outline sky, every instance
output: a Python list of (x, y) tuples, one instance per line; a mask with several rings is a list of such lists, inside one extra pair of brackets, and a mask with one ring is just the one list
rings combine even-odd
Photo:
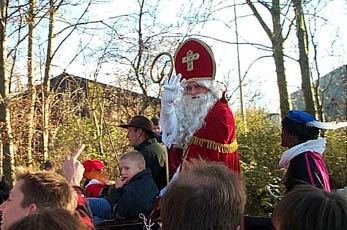
[[(258, 61), (254, 62), (257, 58), (265, 55), (271, 57), (271, 52), (265, 52), (249, 45), (239, 45), (240, 76), (244, 78), (243, 91), (246, 106), (252, 105), (265, 108), (272, 113), (279, 112), (279, 101), (274, 62), (272, 57), (263, 58)], [(240, 108), (238, 88), (239, 83), (237, 50), (235, 44), (229, 44), (218, 41), (219, 40), (234, 42), (236, 40), (233, 10), (229, 8), (213, 16), (229, 23), (223, 24), (218, 22), (208, 23), (202, 27), (198, 27), (192, 33), (201, 35), (206, 43), (211, 46), (215, 56), (217, 67), (216, 79), (226, 82), (230, 90), (231, 99), (230, 104), (235, 111)], [(347, 21), (347, 4), (345, 0), (333, 0), (326, 6), (321, 8), (319, 13), (318, 30), (315, 36), (316, 41), (319, 45), (319, 71), (323, 75), (347, 63), (345, 41), (347, 41), (347, 28), (343, 23)], [(239, 43), (260, 43), (270, 46), (270, 42), (257, 21), (252, 15), (248, 6), (238, 7), (237, 15), (241, 18), (237, 20), (239, 39)], [(291, 93), (299, 89), (301, 84), (299, 65), (293, 59), (297, 59), (296, 36), (292, 32), (285, 44), (285, 53), (292, 58), (285, 59), (288, 91)], [(129, 0), (125, 1), (111, 1), (107, 4), (93, 6), (90, 10), (90, 16), (93, 20), (102, 19), (137, 11), (137, 1)], [(174, 23), (183, 19), (176, 15), (187, 13), (188, 9), (181, 8), (182, 0), (161, 0), (157, 18), (161, 23)], [(68, 73), (81, 76), (81, 64), (77, 60), (66, 69)], [(78, 43), (80, 38), (76, 37), (75, 41), (71, 41), (64, 56), (74, 55), (74, 48), (71, 44)], [(99, 79), (105, 83), (112, 81), (110, 75), (106, 74)], [(97, 45), (102, 43), (102, 38), (94, 39), (89, 45)], [(89, 65), (82, 65), (85, 72), (95, 70)], [(270, 21), (266, 14), (263, 14), (266, 21)], [(199, 5), (201, 1), (190, 1)], [(244, 1), (236, 0), (236, 4)], [(176, 33), (184, 32), (185, 28), (180, 31)], [(313, 22), (307, 22), (309, 26)], [(62, 71), (58, 67), (57, 72)], [(255, 93), (258, 97), (252, 97)]]

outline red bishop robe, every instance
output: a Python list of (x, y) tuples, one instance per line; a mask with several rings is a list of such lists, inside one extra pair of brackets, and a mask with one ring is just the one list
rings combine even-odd
[(217, 101), (205, 118), (205, 124), (194, 134), (185, 154), (183, 157), (183, 150), (176, 148), (170, 148), (169, 153), (169, 173), (171, 178), (184, 157), (188, 162), (190, 159), (201, 158), (210, 161), (224, 162), (231, 170), (240, 172), (240, 167), (239, 158), (237, 150), (238, 146), (236, 139), (236, 133), (234, 117), (232, 112), (228, 105), (227, 100), (223, 97)]

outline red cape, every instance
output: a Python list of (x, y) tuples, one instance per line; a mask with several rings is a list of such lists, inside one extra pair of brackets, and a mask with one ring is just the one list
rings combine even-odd
[[(235, 123), (233, 114), (229, 107), (225, 98), (223, 98), (217, 101), (205, 118), (205, 125), (197, 131), (192, 138), (190, 145), (188, 146), (185, 159), (189, 161), (190, 159), (201, 158), (210, 161), (224, 162), (231, 170), (240, 172), (239, 156), (237, 151), (238, 145), (237, 146)], [(171, 177), (182, 160), (182, 149), (172, 148), (169, 151), (169, 171)]]

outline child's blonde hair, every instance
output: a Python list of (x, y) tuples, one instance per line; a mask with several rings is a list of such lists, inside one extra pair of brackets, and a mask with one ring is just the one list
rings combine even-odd
[(138, 151), (134, 150), (127, 152), (121, 155), (120, 160), (124, 160), (126, 159), (131, 161), (135, 163), (136, 164), (142, 164), (144, 169), (146, 167), (145, 160), (143, 154)]

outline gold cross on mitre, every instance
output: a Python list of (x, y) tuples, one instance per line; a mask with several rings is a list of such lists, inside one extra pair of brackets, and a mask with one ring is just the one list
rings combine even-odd
[(192, 71), (194, 69), (193, 62), (194, 61), (199, 59), (199, 53), (195, 53), (195, 55), (192, 50), (190, 50), (187, 52), (187, 56), (182, 58), (182, 63), (187, 63), (187, 71)]

